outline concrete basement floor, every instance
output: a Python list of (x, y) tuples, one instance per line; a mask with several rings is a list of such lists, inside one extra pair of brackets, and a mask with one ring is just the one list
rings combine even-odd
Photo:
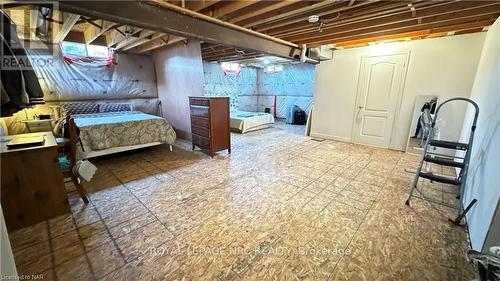
[[(191, 152), (189, 143), (181, 142), (170, 153), (167, 145), (94, 160), (99, 169), (93, 181), (85, 186), (90, 194), (91, 203), (85, 206), (74, 191), (70, 193), (71, 214), (57, 218), (11, 233), (10, 237), (19, 274), (42, 274), (46, 280), (284, 280), (472, 280), (471, 266), (465, 262), (464, 252), (468, 245), (465, 230), (446, 222), (455, 212), (417, 199), (408, 207), (404, 204), (412, 175), (404, 172), (404, 168), (415, 168), (419, 157), (399, 152), (332, 141), (318, 142), (298, 134), (303, 128), (278, 123), (276, 127), (242, 135), (232, 134), (233, 152), (229, 157), (224, 153), (213, 159), (197, 151)], [(448, 186), (436, 186), (429, 194), (450, 200), (455, 196)]]

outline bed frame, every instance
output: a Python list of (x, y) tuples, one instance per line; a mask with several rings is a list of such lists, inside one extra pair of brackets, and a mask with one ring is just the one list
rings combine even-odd
[(249, 129), (247, 129), (244, 133), (243, 131), (237, 128), (231, 128), (232, 133), (233, 132), (236, 132), (242, 134), (243, 134), (247, 133), (264, 129), (270, 128), (275, 123), (268, 123), (270, 124), (265, 124), (253, 127)]
[[(85, 154), (86, 159), (87, 158), (91, 158), (122, 152), (149, 147), (165, 144), (166, 143), (158, 142), (154, 142), (150, 143), (142, 144), (137, 145), (127, 146), (114, 147), (106, 149), (96, 151), (92, 151), (90, 152)], [(173, 146), (169, 144), (169, 150), (173, 152)]]

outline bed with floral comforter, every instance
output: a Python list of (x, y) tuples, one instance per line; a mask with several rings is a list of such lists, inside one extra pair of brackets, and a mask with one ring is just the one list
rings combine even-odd
[[(109, 112), (73, 115), (75, 123), (80, 130), (80, 137), (82, 141), (84, 151), (87, 156), (92, 155), (103, 155), (109, 153), (95, 153), (100, 151), (109, 150), (115, 148), (128, 148), (133, 149), (138, 147), (164, 143), (171, 145), (175, 144), (176, 134), (171, 125), (164, 118), (157, 116), (136, 111), (122, 111), (120, 112)], [(123, 151), (128, 149), (119, 149), (113, 151)]]

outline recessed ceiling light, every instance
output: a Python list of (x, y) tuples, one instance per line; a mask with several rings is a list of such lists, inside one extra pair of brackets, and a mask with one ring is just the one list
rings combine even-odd
[(311, 15), (310, 17), (309, 15), (308, 22), (311, 23), (317, 23), (319, 20), (319, 16), (317, 15)]

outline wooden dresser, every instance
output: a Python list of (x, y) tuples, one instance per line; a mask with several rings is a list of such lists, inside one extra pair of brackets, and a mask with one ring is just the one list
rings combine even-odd
[[(52, 132), (33, 133), (7, 136), (0, 137), (1, 167), (1, 203), (7, 227), (11, 231), (62, 215), (70, 212), (62, 171), (59, 166), (57, 150), (57, 144)], [(44, 136), (45, 141), (42, 145), (9, 149), (7, 145), (9, 141), (15, 138), (34, 137)]]
[(211, 156), (215, 156), (215, 152), (227, 149), (231, 154), (230, 133), (229, 97), (189, 97), (191, 120), (192, 143), (193, 149), (197, 146), (202, 149), (208, 151)]

